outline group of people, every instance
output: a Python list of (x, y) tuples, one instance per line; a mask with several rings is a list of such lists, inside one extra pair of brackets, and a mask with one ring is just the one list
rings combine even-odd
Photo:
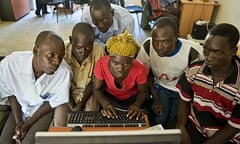
[(82, 21), (74, 26), (69, 41), (64, 43), (63, 39), (53, 31), (43, 31), (38, 34), (32, 51), (13, 52), (0, 61), (0, 119), (1, 132), (0, 143), (9, 144), (16, 142), (24, 144), (32, 144), (36, 141), (34, 136), (36, 131), (47, 131), (52, 121), (54, 126), (66, 126), (67, 120), (67, 111), (100, 111), (103, 116), (110, 118), (118, 118), (116, 111), (121, 110), (127, 111), (127, 118), (132, 119), (141, 119), (145, 113), (152, 119), (151, 124), (162, 124), (164, 128), (180, 128), (183, 144), (214, 144), (218, 143), (226, 144), (239, 143), (240, 117), (239, 113), (240, 107), (239, 59), (235, 56), (239, 39), (239, 31), (235, 26), (226, 23), (218, 24), (211, 29), (203, 46), (189, 40), (178, 38), (178, 26), (176, 21), (170, 17), (163, 17), (157, 20), (151, 31), (151, 36), (140, 45), (135, 41), (133, 29), (134, 25), (132, 16), (128, 13), (123, 13), (114, 6), (111, 6), (108, 0), (92, 0), (89, 9)]

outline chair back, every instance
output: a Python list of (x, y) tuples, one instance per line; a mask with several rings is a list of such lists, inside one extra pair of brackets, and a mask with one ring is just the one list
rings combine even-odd
[(89, 4), (90, 2), (90, 0), (71, 0), (73, 3), (81, 5), (85, 4)]

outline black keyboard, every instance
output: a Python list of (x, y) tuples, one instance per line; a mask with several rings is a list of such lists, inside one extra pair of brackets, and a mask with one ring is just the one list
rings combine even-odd
[(123, 111), (117, 111), (118, 118), (113, 119), (102, 116), (101, 112), (95, 111), (83, 111), (79, 112), (72, 112), (70, 113), (70, 117), (68, 121), (68, 127), (73, 127), (77, 126), (84, 127), (146, 127), (146, 124), (145, 119), (141, 119), (137, 120), (134, 118), (135, 119), (131, 119), (127, 118), (127, 112)]

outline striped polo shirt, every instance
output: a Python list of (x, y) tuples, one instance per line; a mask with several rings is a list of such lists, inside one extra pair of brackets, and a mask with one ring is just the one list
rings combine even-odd
[[(235, 128), (240, 129), (240, 68), (239, 59), (234, 59), (233, 61), (234, 67), (233, 72), (223, 81), (214, 84), (211, 74), (210, 70), (203, 61), (194, 64), (188, 69), (187, 69), (177, 85), (177, 87), (180, 91), (180, 95), (181, 99), (188, 102), (192, 102), (191, 111), (189, 117), (199, 131), (206, 137), (211, 137), (215, 132), (223, 127), (227, 124)], [(231, 141), (238, 143), (240, 142), (240, 133), (237, 133)]]

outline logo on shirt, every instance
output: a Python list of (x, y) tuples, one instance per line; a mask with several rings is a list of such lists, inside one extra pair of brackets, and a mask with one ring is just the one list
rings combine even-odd
[(177, 79), (177, 77), (170, 78), (168, 74), (164, 73), (161, 73), (161, 74), (158, 79), (160, 80), (173, 81)]
[(49, 99), (54, 95), (51, 93), (47, 92), (46, 94), (42, 95), (39, 96), (43, 99)]

